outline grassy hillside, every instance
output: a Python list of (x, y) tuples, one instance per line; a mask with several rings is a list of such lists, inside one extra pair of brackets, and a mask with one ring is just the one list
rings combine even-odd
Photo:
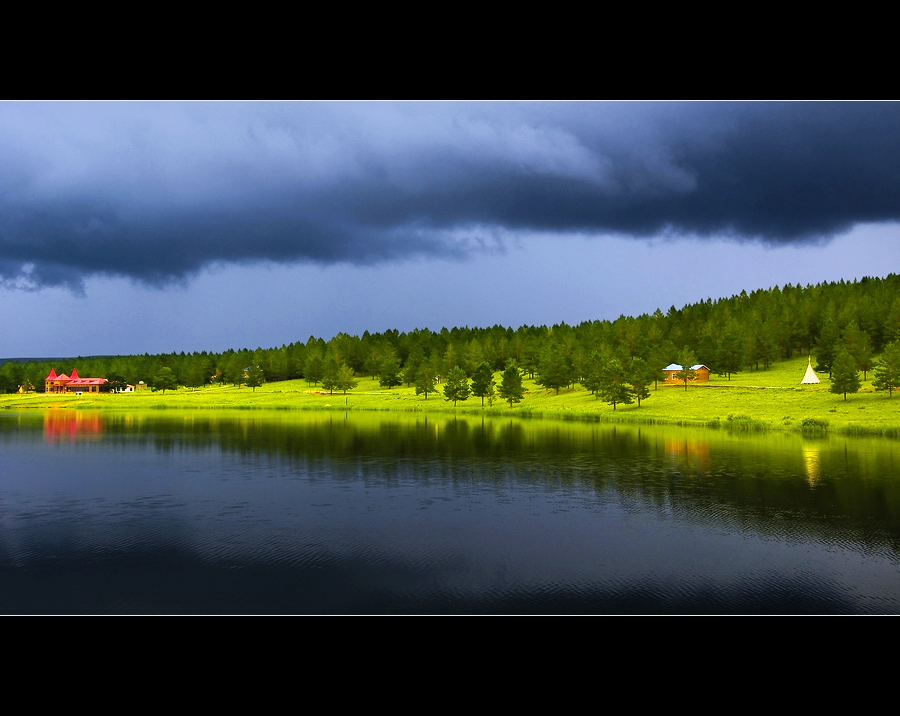
[(512, 408), (500, 400), (482, 409), (480, 399), (472, 397), (455, 408), (438, 392), (425, 399), (406, 386), (386, 390), (369, 378), (360, 379), (358, 387), (346, 394), (330, 395), (299, 380), (268, 383), (259, 388), (210, 387), (194, 390), (182, 389), (164, 394), (147, 391), (133, 394), (84, 396), (31, 394), (0, 396), (0, 407), (11, 410), (59, 408), (130, 410), (159, 409), (218, 409), (422, 411), (476, 415), (481, 414), (694, 425), (739, 430), (776, 430), (826, 429), (830, 432), (878, 434), (900, 437), (900, 394), (890, 399), (886, 393), (873, 391), (870, 372), (859, 393), (844, 396), (831, 394), (827, 375), (820, 375), (822, 383), (815, 386), (800, 386), (808, 359), (797, 358), (774, 364), (768, 371), (736, 373), (730, 381), (713, 375), (709, 384), (691, 385), (686, 392), (682, 387), (659, 387), (640, 405), (619, 405), (616, 410), (580, 387), (561, 390), (559, 395), (525, 378), (526, 398)]

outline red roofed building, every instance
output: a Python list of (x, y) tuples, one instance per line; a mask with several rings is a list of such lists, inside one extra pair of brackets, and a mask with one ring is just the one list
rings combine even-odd
[(81, 378), (77, 373), (77, 369), (73, 369), (72, 374), (68, 376), (64, 374), (56, 375), (55, 368), (51, 368), (50, 373), (45, 380), (45, 391), (48, 393), (76, 393), (89, 392), (96, 393), (100, 392), (102, 386), (107, 383), (107, 379), (103, 378)]

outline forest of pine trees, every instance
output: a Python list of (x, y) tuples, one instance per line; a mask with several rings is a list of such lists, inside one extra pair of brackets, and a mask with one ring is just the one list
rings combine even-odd
[[(836, 357), (846, 350), (862, 373), (873, 370), (875, 357), (889, 344), (900, 339), (900, 276), (891, 274), (886, 277), (802, 287), (789, 285), (688, 305), (644, 315), (570, 325), (473, 328), (418, 329), (404, 333), (394, 331), (356, 336), (340, 333), (328, 341), (314, 337), (278, 348), (229, 350), (222, 353), (204, 352), (82, 358), (31, 362), (9, 361), (0, 368), (0, 391), (11, 392), (28, 383), (41, 392), (51, 367), (66, 373), (77, 367), (79, 375), (148, 383), (165, 367), (173, 372), (180, 386), (198, 387), (211, 383), (238, 384), (247, 366), (259, 366), (267, 381), (305, 378), (313, 386), (328, 376), (371, 375), (388, 385), (415, 384), (420, 374), (441, 382), (458, 365), (470, 379), (483, 362), (500, 372), (512, 361), (543, 386), (557, 391), (577, 383), (594, 390), (607, 390), (603, 370), (614, 358), (626, 373), (634, 366), (657, 371), (687, 352), (725, 378), (739, 371), (764, 370), (774, 361), (796, 355), (812, 355), (818, 371), (830, 372)], [(653, 382), (646, 374), (641, 384)]]

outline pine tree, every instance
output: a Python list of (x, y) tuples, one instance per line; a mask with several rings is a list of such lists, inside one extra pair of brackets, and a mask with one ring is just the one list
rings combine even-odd
[(364, 361), (364, 369), (367, 375), (371, 375), (373, 380), (377, 378), (382, 359), (381, 353), (378, 348), (372, 347)]
[(255, 388), (261, 386), (265, 379), (264, 373), (260, 366), (256, 365), (250, 367), (247, 373), (247, 379), (246, 383), (255, 393)]
[(349, 365), (341, 365), (337, 374), (336, 388), (346, 394), (346, 392), (358, 386), (358, 382), (355, 378), (354, 370)]
[(308, 357), (304, 366), (304, 376), (309, 384), (315, 385), (322, 379), (324, 372), (324, 365), (321, 357), (317, 354), (311, 354)]
[(840, 342), (841, 332), (836, 322), (832, 317), (830, 310), (821, 329), (817, 344), (816, 354), (817, 356), (817, 364), (814, 369), (818, 372), (822, 372), (827, 371), (832, 378), (833, 363), (839, 350), (838, 346)]
[(572, 380), (572, 371), (567, 357), (560, 345), (552, 345), (542, 352), (537, 371), (537, 382), (546, 388), (555, 389), (557, 396), (561, 387), (567, 386)]
[(615, 412), (617, 403), (631, 404), (633, 400), (626, 378), (624, 369), (618, 359), (612, 358), (605, 363), (601, 371), (599, 394), (600, 398), (613, 406)]
[(642, 359), (638, 357), (633, 359), (630, 369), (629, 381), (631, 384), (631, 394), (637, 401), (639, 408), (642, 400), (650, 396), (649, 385), (653, 383), (657, 372), (648, 364)]
[(594, 394), (600, 389), (602, 378), (602, 370), (607, 358), (598, 351), (593, 351), (585, 362), (580, 382), (584, 388)]
[(534, 338), (529, 338), (524, 343), (522, 354), (522, 368), (533, 380), (539, 361), (539, 341)]
[(469, 342), (469, 343), (466, 349), (465, 362), (465, 369), (468, 377), (472, 377), (483, 359), (483, 353), (479, 342), (475, 338)]
[(389, 349), (383, 356), (379, 368), (379, 384), (383, 387), (391, 388), (401, 385), (403, 381), (400, 376), (400, 366), (399, 361), (393, 349)]
[(476, 366), (472, 379), (471, 391), (473, 395), (482, 399), (482, 408), (484, 405), (484, 399), (494, 394), (494, 387), (495, 383), (490, 365), (486, 361), (482, 361)]
[(502, 375), (498, 393), (502, 399), (508, 401), (511, 408), (514, 403), (520, 402), (524, 396), (524, 392), (521, 373), (518, 367), (514, 362), (510, 361), (507, 366)]
[(847, 393), (857, 393), (860, 387), (860, 382), (855, 360), (845, 348), (839, 352), (832, 366), (832, 380), (830, 388), (830, 393), (839, 394), (843, 393), (845, 402)]
[(896, 340), (900, 340), (900, 298), (895, 298), (884, 320), (882, 332), (885, 342), (892, 342)]
[(166, 390), (173, 390), (177, 389), (177, 380), (171, 368), (165, 367), (161, 367), (154, 377), (151, 386), (153, 391), (161, 390), (164, 396)]
[(867, 378), (866, 372), (871, 368), (872, 353), (870, 336), (864, 331), (860, 329), (856, 321), (854, 320), (848, 324), (843, 333), (842, 344), (854, 359), (858, 369), (864, 372), (863, 380)]
[(328, 390), (331, 395), (335, 389), (338, 389), (338, 375), (340, 366), (334, 356), (330, 355), (325, 361), (321, 381), (324, 390)]
[(858, 369), (863, 371), (863, 381), (867, 380), (867, 372), (872, 369), (874, 356), (870, 341), (867, 334), (863, 333), (859, 348), (855, 356)]
[(470, 390), (468, 380), (465, 371), (457, 365), (450, 370), (443, 390), (446, 400), (452, 400), (455, 408), (457, 401), (463, 401), (469, 398)]
[(887, 390), (890, 398), (894, 389), (900, 389), (900, 341), (896, 341), (887, 345), (880, 359), (875, 365), (873, 383), (875, 390)]
[(436, 380), (431, 362), (429, 361), (423, 361), (416, 376), (415, 391), (416, 395), (424, 394), (426, 400), (429, 392), (434, 392), (436, 388)]
[(718, 341), (716, 349), (716, 364), (720, 375), (724, 373), (729, 381), (732, 374), (739, 372), (746, 353), (746, 339), (745, 334), (738, 322), (733, 319), (728, 321)]

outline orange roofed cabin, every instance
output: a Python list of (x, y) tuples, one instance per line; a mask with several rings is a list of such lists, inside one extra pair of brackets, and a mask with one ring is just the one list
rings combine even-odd
[(68, 376), (64, 374), (57, 375), (54, 368), (51, 369), (50, 373), (45, 380), (45, 389), (46, 393), (75, 393), (86, 392), (99, 393), (102, 386), (108, 382), (106, 378), (82, 378), (78, 376), (77, 369), (73, 369), (72, 374)]
[[(664, 384), (682, 384), (682, 381), (675, 377), (678, 373), (682, 371), (682, 366), (678, 364), (673, 363), (662, 369), (665, 374)], [(709, 382), (710, 370), (706, 365), (700, 364), (692, 365), (690, 369), (694, 371), (695, 377), (689, 380), (688, 383), (701, 382)]]

